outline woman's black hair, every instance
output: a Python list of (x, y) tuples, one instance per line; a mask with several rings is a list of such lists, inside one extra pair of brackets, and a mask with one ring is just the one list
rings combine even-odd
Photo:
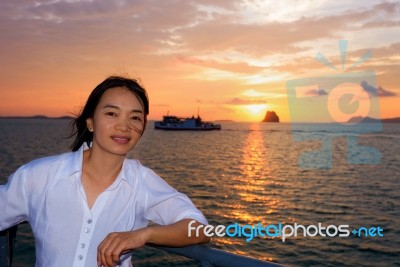
[(71, 127), (72, 129), (70, 137), (76, 137), (71, 147), (72, 151), (77, 151), (81, 147), (84, 142), (89, 146), (93, 139), (93, 133), (88, 130), (86, 119), (94, 117), (94, 112), (103, 94), (109, 89), (118, 87), (122, 87), (127, 89), (131, 92), (137, 96), (143, 107), (144, 111), (144, 115), (143, 130), (141, 134), (144, 132), (147, 121), (147, 116), (149, 113), (149, 102), (147, 94), (144, 88), (140, 86), (137, 80), (123, 77), (115, 76), (110, 76), (98, 85), (94, 89), (89, 96), (87, 101), (82, 111), (71, 123)]

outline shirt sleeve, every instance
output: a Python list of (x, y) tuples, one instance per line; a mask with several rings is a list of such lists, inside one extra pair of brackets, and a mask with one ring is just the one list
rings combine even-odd
[(150, 169), (147, 169), (146, 174), (143, 178), (143, 182), (141, 191), (145, 193), (144, 198), (144, 215), (146, 219), (162, 225), (168, 225), (184, 219), (193, 219), (204, 224), (209, 224), (200, 210), (198, 210), (189, 198), (184, 194), (179, 192), (168, 184)]
[(28, 186), (29, 179), (27, 179), (27, 174), (26, 170), (24, 166), (22, 166), (13, 174), (8, 178), (8, 183), (4, 185), (0, 185), (0, 230), (6, 229), (21, 222), (28, 220), (28, 204), (29, 206), (28, 196), (26, 190)]

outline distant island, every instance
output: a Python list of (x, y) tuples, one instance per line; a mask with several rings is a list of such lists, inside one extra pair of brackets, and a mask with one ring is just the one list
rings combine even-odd
[(236, 122), (233, 120), (226, 119), (222, 119), (220, 120), (216, 120), (213, 122)]
[(275, 122), (279, 123), (279, 118), (277, 114), (273, 111), (267, 111), (265, 116), (263, 120), (261, 121), (264, 122)]
[(346, 122), (351, 123), (376, 123), (380, 122), (385, 123), (400, 123), (400, 117), (383, 119), (379, 119), (368, 117), (363, 117), (357, 116), (359, 117), (353, 117)]
[(50, 117), (43, 115), (35, 115), (33, 116), (0, 116), (0, 119), (70, 119), (68, 120), (75, 119), (71, 116), (66, 116), (54, 117)]

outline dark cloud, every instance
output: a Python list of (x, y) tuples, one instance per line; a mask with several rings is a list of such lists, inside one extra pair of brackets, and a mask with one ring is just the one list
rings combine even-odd
[(320, 89), (316, 90), (317, 89), (313, 89), (308, 91), (304, 94), (311, 96), (321, 96), (328, 95), (328, 94), (324, 89)]
[(380, 86), (379, 87), (375, 87), (369, 84), (365, 81), (362, 81), (360, 85), (361, 85), (364, 90), (368, 93), (373, 96), (388, 97), (392, 97), (397, 95), (396, 93), (389, 91), (385, 89)]

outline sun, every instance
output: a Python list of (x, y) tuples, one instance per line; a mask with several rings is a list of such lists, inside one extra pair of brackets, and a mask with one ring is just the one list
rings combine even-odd
[(253, 115), (259, 115), (267, 109), (267, 104), (250, 104), (252, 105), (247, 105), (245, 106), (246, 110), (250, 112)]

